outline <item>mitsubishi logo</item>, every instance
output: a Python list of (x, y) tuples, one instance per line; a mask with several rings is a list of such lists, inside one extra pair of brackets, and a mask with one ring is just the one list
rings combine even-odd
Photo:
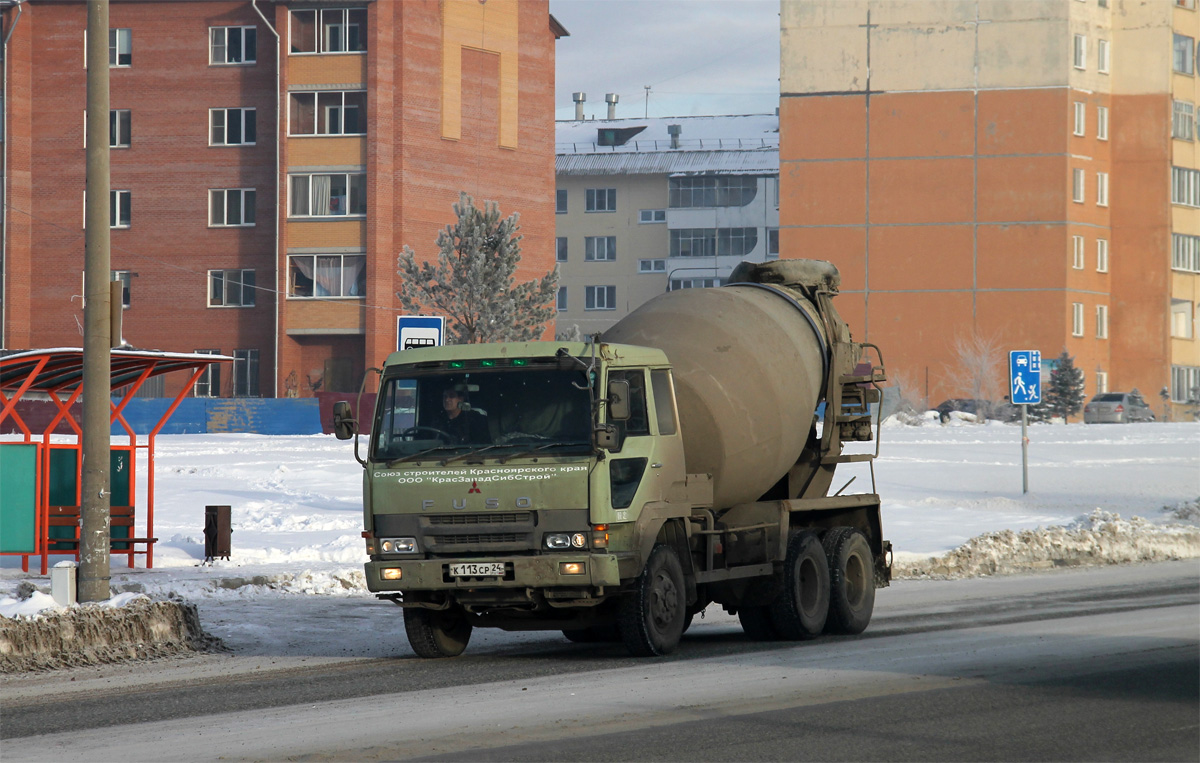
[(481, 493), (481, 492), (477, 485), (477, 481), (473, 481), (471, 487), (468, 491), (469, 494), (474, 493)]

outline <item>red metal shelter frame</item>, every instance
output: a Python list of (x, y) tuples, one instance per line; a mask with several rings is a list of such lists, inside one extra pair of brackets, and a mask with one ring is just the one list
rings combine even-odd
[[(52, 449), (67, 449), (76, 451), (76, 502), (79, 502), (82, 438), (82, 429), (69, 410), (79, 398), (83, 388), (83, 350), (76, 348), (56, 348), (43, 350), (20, 351), (0, 356), (0, 425), (11, 417), (23, 436), (23, 443), (37, 445), (37, 456), (35, 533), (37, 548), (33, 553), (7, 552), (22, 557), (22, 570), (28, 571), (29, 556), (41, 556), (41, 574), (47, 574), (49, 554), (74, 553), (78, 559), (79, 551), (50, 550), (49, 470)], [(136, 502), (136, 451), (141, 448), (147, 451), (147, 473), (146, 539), (153, 539), (154, 517), (154, 471), (156, 437), (208, 366), (215, 362), (233, 362), (229, 356), (114, 349), (111, 353), (110, 391), (128, 387), (120, 401), (111, 405), (110, 424), (119, 422), (129, 438), (128, 446), (113, 446), (130, 451), (130, 503)], [(186, 370), (191, 376), (148, 435), (145, 443), (139, 444), (137, 435), (122, 414), (128, 402), (149, 377)], [(41, 435), (34, 435), (16, 410), (17, 403), (30, 392), (45, 394), (57, 407), (57, 413)], [(145, 554), (147, 568), (153, 568), (153, 542), (146, 542), (144, 550), (135, 550), (135, 543), (129, 542), (127, 550), (117, 550), (116, 554), (127, 554), (129, 567), (134, 568), (134, 555)], [(74, 443), (51, 443), (51, 434), (64, 420), (73, 431)]]

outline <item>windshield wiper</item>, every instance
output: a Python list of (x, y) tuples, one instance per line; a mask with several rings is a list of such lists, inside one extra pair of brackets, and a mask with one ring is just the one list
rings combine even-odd
[(385, 464), (385, 468), (391, 468), (401, 463), (413, 460), (419, 457), (436, 451), (452, 449), (460, 446), (439, 445), (413, 454), (389, 461)]
[(582, 441), (557, 441), (543, 444), (535, 448), (530, 449), (514, 454), (507, 455), (498, 461), (502, 464), (512, 459), (519, 458), (532, 455), (548, 448), (566, 446), (589, 446), (589, 443)]
[(476, 449), (441, 461), (441, 465), (444, 466), (496, 448), (507, 447), (515, 447), (514, 443), (505, 443), (501, 444), (495, 444)]

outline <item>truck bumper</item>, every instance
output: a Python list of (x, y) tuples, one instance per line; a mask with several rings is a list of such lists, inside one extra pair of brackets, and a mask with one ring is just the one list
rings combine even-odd
[[(530, 588), (600, 586), (617, 586), (620, 582), (617, 557), (610, 554), (563, 554), (559, 555), (496, 557), (470, 561), (475, 562), (499, 562), (505, 565), (505, 577), (454, 577), (450, 575), (450, 565), (460, 560), (371, 561), (364, 566), (368, 591), (382, 593), (424, 590), (440, 590), (494, 588)], [(582, 574), (565, 574), (561, 565), (569, 563), (582, 563), (584, 567)], [(383, 579), (384, 569), (401, 571), (399, 579)]]

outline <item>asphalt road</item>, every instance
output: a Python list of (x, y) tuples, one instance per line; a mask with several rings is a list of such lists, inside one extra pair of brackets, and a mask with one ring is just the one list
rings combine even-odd
[(821, 638), (804, 644), (757, 644), (744, 640), (735, 621), (717, 613), (694, 625), (677, 655), (657, 660), (632, 660), (618, 648), (569, 644), (558, 634), (514, 634), (484, 640), (459, 659), (426, 661), (411, 658), (297, 661), (221, 656), (108, 670), (103, 681), (72, 672), (0, 683), (0, 754), (6, 760), (484, 760), (1200, 760), (1200, 561), (966, 581), (904, 582), (879, 592), (875, 621), (860, 638)]

